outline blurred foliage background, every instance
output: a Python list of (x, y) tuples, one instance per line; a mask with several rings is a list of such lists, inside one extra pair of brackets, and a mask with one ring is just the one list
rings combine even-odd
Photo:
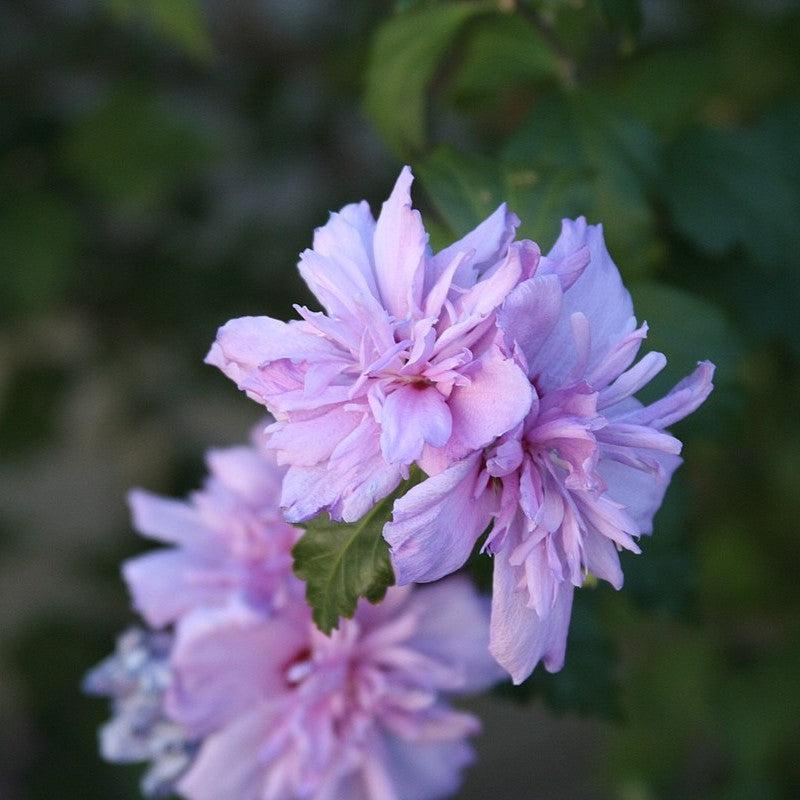
[(78, 692), (81, 674), (111, 649), (114, 633), (133, 619), (118, 573), (119, 560), (143, 548), (129, 529), (123, 495), (132, 484), (182, 494), (201, 480), (203, 449), (242, 440), (259, 411), (201, 361), (219, 323), (252, 312), (289, 317), (292, 301), (309, 301), (294, 268), (296, 256), (331, 209), (365, 196), (377, 207), (404, 160), (416, 169), (418, 199), (437, 244), (466, 231), (505, 198), (523, 221), (522, 233), (549, 247), (562, 216), (583, 214), (604, 224), (610, 247), (651, 330), (649, 345), (670, 356), (662, 390), (706, 356), (718, 363), (717, 390), (703, 409), (679, 428), (687, 457), (640, 557), (626, 558), (626, 587), (619, 595), (604, 585), (579, 594), (565, 671), (474, 701), (486, 721), (479, 765), (468, 774), (461, 800), (571, 798), (756, 800), (800, 797), (800, 533), (800, 352), (797, 328), (800, 299), (800, 7), (783, 0), (505, 0), (454, 2), (345, 0), (4, 0), (0, 5), (0, 711), (0, 796), (6, 800), (128, 800), (137, 797), (138, 769), (103, 765), (96, 755), (95, 729), (108, 712)]

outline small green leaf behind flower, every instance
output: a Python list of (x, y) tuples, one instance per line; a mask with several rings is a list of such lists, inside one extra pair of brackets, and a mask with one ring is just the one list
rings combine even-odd
[(387, 544), (382, 535), (383, 527), (390, 519), (394, 501), (421, 480), (421, 474), (416, 471), (398, 489), (375, 506), (361, 519), (353, 523), (340, 523), (332, 520), (326, 513), (306, 523), (305, 532), (292, 551), (295, 574), (306, 583), (306, 598), (313, 610), (313, 618), (318, 628), (327, 634), (338, 627), (340, 617), (352, 618), (361, 596), (372, 603), (379, 603), (395, 580)]

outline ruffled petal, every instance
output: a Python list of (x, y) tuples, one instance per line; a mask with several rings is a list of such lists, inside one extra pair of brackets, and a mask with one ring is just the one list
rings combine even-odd
[(465, 678), (460, 690), (466, 692), (479, 692), (491, 686), (502, 678), (502, 671), (488, 653), (490, 604), (488, 598), (479, 595), (470, 581), (462, 577), (455, 577), (418, 589), (413, 595), (410, 606), (419, 612), (418, 627), (410, 642), (414, 648), (460, 671)]
[(128, 493), (128, 502), (132, 515), (133, 526), (140, 534), (165, 543), (183, 545), (190, 547), (199, 545), (201, 539), (210, 535), (196, 509), (182, 501), (161, 497), (139, 489), (135, 489)]
[(603, 238), (602, 225), (587, 225), (584, 217), (575, 220), (563, 220), (561, 235), (547, 257), (547, 263), (563, 262), (588, 245), (590, 256), (589, 263), (580, 276), (564, 293), (561, 316), (553, 331), (529, 365), (531, 373), (540, 375), (540, 386), (547, 390), (559, 387), (571, 370), (576, 360), (570, 321), (573, 314), (580, 311), (588, 320), (591, 333), (591, 350), (585, 369), (590, 374), (619, 340), (632, 331), (633, 306), (630, 295), (623, 285), (621, 277), (607, 250)]
[(424, 272), (424, 263), (428, 239), (419, 212), (412, 208), (410, 190), (413, 177), (410, 168), (406, 166), (402, 171), (388, 200), (384, 203), (376, 226), (374, 240), (374, 251), (376, 282), (385, 308), (398, 319), (403, 319), (421, 308)]
[(441, 447), (449, 440), (452, 429), (452, 420), (447, 404), (439, 391), (434, 387), (420, 388), (414, 385), (406, 385), (397, 389), (386, 398), (381, 409), (381, 449), (386, 460), (393, 464), (409, 464), (419, 458), (425, 443), (435, 447)]
[(541, 618), (528, 604), (528, 591), (519, 587), (516, 570), (509, 563), (506, 549), (495, 555), (490, 633), (490, 651), (497, 661), (510, 674), (514, 684), (520, 684), (530, 675), (541, 659), (548, 671), (555, 672), (561, 669), (564, 662), (574, 587), (567, 581), (562, 581), (557, 590), (555, 602), (547, 615)]
[(299, 604), (286, 609), (281, 615), (266, 619), (261, 615), (242, 605), (233, 603), (216, 609), (199, 609), (184, 617), (178, 625), (171, 660), (173, 679), (165, 700), (167, 712), (193, 735), (206, 735), (251, 709), (255, 703), (275, 699), (286, 691), (284, 666), (307, 645), (309, 617), (307, 609)]
[(471, 372), (469, 385), (454, 387), (448, 402), (453, 422), (452, 453), (453, 457), (460, 457), (487, 445), (522, 421), (530, 409), (534, 395), (530, 383), (522, 370), (512, 358), (506, 358), (497, 346), (493, 345), (475, 362)]
[(384, 527), (384, 537), (390, 545), (393, 565), (398, 584), (432, 581), (457, 570), (466, 562), (476, 541), (490, 523), (495, 498), (491, 491), (485, 491), (474, 497), (481, 464), (481, 453), (475, 453), (441, 473), (418, 484), (395, 502), (392, 521)]
[(453, 278), (454, 285), (469, 288), (475, 283), (477, 277), (505, 257), (509, 244), (513, 241), (516, 229), (520, 223), (518, 217), (503, 203), (485, 220), (461, 239), (440, 251), (432, 258), (429, 270), (432, 276), (431, 286), (459, 253), (472, 253), (471, 258), (460, 265)]
[(554, 275), (537, 275), (519, 284), (506, 298), (497, 316), (499, 326), (506, 336), (506, 341), (511, 349), (515, 342), (521, 349), (526, 359), (530, 364), (558, 321), (561, 309), (563, 294), (559, 278)]

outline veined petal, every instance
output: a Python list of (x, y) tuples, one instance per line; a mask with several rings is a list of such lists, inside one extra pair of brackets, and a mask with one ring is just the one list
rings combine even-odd
[(413, 312), (418, 312), (421, 307), (424, 272), (424, 263), (428, 239), (419, 212), (412, 208), (410, 193), (413, 176), (409, 167), (404, 167), (388, 200), (384, 203), (376, 226), (374, 240), (374, 255), (377, 286), (386, 309), (398, 319), (403, 319)]
[(540, 660), (549, 672), (555, 672), (561, 669), (564, 662), (574, 587), (566, 580), (559, 584), (555, 601), (549, 613), (542, 618), (533, 609), (528, 607), (528, 592), (519, 587), (515, 569), (509, 564), (507, 548), (494, 556), (494, 569), (490, 642), (490, 651), (499, 664), (510, 674), (514, 684), (521, 684), (532, 672)]
[(491, 521), (494, 503), (493, 492), (486, 491), (474, 498), (474, 492), (481, 465), (481, 453), (476, 453), (419, 484), (395, 502), (392, 521), (384, 527), (384, 538), (390, 544), (392, 560), (398, 584), (433, 581), (458, 569), (466, 562), (475, 543)]
[(533, 359), (559, 319), (563, 294), (559, 278), (554, 275), (537, 275), (521, 283), (509, 294), (497, 314), (498, 324), (505, 335), (509, 347), (516, 341), (529, 363)]
[(458, 457), (485, 446), (518, 424), (530, 410), (534, 395), (531, 385), (522, 370), (513, 359), (505, 357), (497, 346), (493, 344), (474, 364), (468, 374), (470, 379), (469, 385), (454, 387), (448, 402), (453, 422), (452, 456)]
[(469, 288), (474, 284), (478, 276), (503, 258), (509, 245), (513, 241), (516, 229), (520, 223), (516, 215), (503, 203), (485, 220), (463, 238), (440, 251), (432, 258), (430, 268), (435, 280), (441, 275), (459, 252), (473, 252), (470, 261), (460, 264), (453, 280), (454, 285)]
[(434, 447), (441, 447), (449, 440), (452, 429), (452, 419), (446, 403), (440, 392), (433, 385), (422, 388), (410, 384), (401, 387), (389, 394), (383, 404), (381, 412), (381, 448), (384, 456), (389, 463), (410, 464), (420, 456), (425, 442)]

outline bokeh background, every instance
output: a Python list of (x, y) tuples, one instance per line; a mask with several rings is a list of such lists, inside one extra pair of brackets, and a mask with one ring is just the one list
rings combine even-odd
[(241, 441), (260, 411), (201, 361), (218, 325), (233, 316), (263, 313), (288, 318), (292, 302), (310, 300), (295, 271), (296, 257), (329, 211), (359, 197), (381, 202), (403, 161), (414, 165), (417, 197), (438, 244), (466, 230), (506, 198), (524, 222), (522, 233), (549, 247), (564, 214), (604, 221), (611, 250), (652, 330), (649, 344), (671, 358), (661, 389), (707, 356), (718, 363), (717, 389), (701, 412), (679, 426), (687, 457), (640, 557), (626, 557), (627, 586), (619, 595), (604, 585), (579, 594), (565, 671), (474, 701), (486, 722), (479, 765), (467, 774), (461, 800), (659, 799), (763, 800), (800, 797), (800, 336), (800, 85), (800, 12), (796, 3), (773, 0), (502, 0), (491, 2), (379, 2), (358, 0), (2, 0), (0, 14), (0, 794), (4, 800), (133, 800), (140, 770), (104, 765), (96, 755), (95, 729), (108, 713), (103, 702), (80, 696), (81, 674), (111, 649), (115, 633), (133, 620), (118, 572), (120, 560), (144, 547), (129, 528), (124, 494), (132, 484), (178, 495), (199, 484), (205, 448)]

